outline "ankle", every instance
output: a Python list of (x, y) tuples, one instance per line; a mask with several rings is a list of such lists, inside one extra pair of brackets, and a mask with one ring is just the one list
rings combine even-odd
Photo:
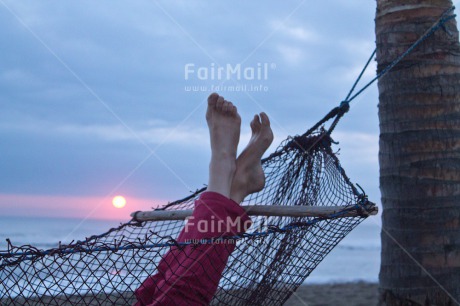
[(236, 202), (239, 203), (243, 202), (245, 197), (248, 195), (247, 191), (247, 187), (249, 183), (248, 178), (248, 177), (243, 170), (241, 166), (237, 164), (237, 170), (233, 178), (230, 195), (230, 198)]
[(236, 167), (235, 162), (236, 164), (236, 153), (237, 155), (236, 149), (233, 153), (233, 151), (226, 150), (219, 148), (212, 148), (211, 159), (211, 163), (216, 162), (220, 162), (232, 164)]
[(240, 182), (232, 184), (232, 185), (230, 193), (230, 198), (234, 201), (239, 204), (243, 202), (245, 197), (248, 195), (246, 191), (245, 185)]
[(209, 167), (209, 176), (208, 191), (213, 191), (221, 194), (229, 198), (234, 175), (236, 171), (236, 164), (234, 159), (228, 158), (219, 158), (213, 154)]
[(239, 204), (240, 204), (244, 201), (245, 195), (237, 193), (235, 193), (231, 192), (230, 195), (230, 199)]
[(224, 152), (220, 153), (213, 152), (211, 156), (210, 167), (210, 173), (215, 173), (216, 176), (229, 177), (231, 181), (236, 171), (236, 159), (232, 154), (228, 154), (228, 152)]

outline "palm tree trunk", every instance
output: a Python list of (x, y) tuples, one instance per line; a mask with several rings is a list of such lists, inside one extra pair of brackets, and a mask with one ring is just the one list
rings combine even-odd
[[(460, 301), (460, 48), (458, 40), (458, 32), (455, 21), (449, 21), (446, 25), (452, 36), (440, 29), (379, 81), (380, 161), (380, 185), (383, 205), (382, 256), (380, 275), (380, 305), (457, 305)], [(377, 59), (379, 71), (404, 51), (435, 22), (442, 13), (452, 5), (451, 0), (377, 0), (376, 29)]]

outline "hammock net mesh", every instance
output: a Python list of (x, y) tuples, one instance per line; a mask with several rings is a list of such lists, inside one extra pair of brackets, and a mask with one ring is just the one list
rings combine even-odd
[[(242, 205), (317, 206), (342, 206), (345, 211), (355, 210), (357, 217), (344, 217), (341, 212), (317, 217), (274, 217), (252, 216), (253, 226), (244, 234), (231, 238), (236, 240), (236, 247), (229, 259), (211, 304), (216, 305), (282, 305), (334, 247), (376, 207), (349, 181), (332, 148), (333, 144), (330, 133), (317, 125), (305, 134), (285, 139), (275, 152), (263, 160), (263, 166), (266, 177), (266, 186), (263, 190), (248, 197)], [(184, 221), (139, 221), (134, 219), (104, 233), (52, 249), (40, 250), (30, 246), (15, 246), (8, 240), (8, 249), (0, 251), (0, 295), (2, 305), (128, 305), (136, 302), (133, 292), (150, 275), (154, 274), (161, 257), (178, 243), (174, 240), (184, 225)], [(199, 190), (192, 195), (164, 206), (163, 210), (193, 209), (195, 200), (203, 190)], [(206, 268), (213, 274), (211, 266)]]

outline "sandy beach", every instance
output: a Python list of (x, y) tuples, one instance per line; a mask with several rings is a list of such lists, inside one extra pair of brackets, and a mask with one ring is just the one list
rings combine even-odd
[[(304, 285), (299, 288), (284, 305), (289, 306), (327, 306), (331, 305), (358, 306), (372, 306), (377, 304), (378, 296), (378, 285), (373, 283), (355, 282), (357, 283), (324, 284), (320, 285)], [(30, 299), (26, 301), (18, 299), (13, 301), (4, 299), (1, 300), (1, 305), (32, 305), (36, 306), (65, 305), (127, 305), (124, 301), (135, 302), (132, 293), (125, 293), (123, 298), (114, 294), (106, 296), (98, 295), (96, 299), (94, 296), (87, 296), (83, 298), (79, 297), (64, 297), (58, 298), (52, 302), (46, 296), (39, 299)], [(66, 302), (69, 298), (72, 302)]]
[(374, 283), (357, 282), (355, 283), (343, 283), (335, 284), (313, 285), (304, 285), (299, 288), (284, 305), (287, 306), (326, 306), (333, 305), (356, 306), (372, 306), (377, 305), (378, 299), (378, 284)]

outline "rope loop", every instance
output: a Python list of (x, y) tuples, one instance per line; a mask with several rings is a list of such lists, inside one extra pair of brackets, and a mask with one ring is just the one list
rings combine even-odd
[(133, 213), (132, 220), (131, 220), (134, 225), (138, 225), (138, 223), (140, 227), (142, 225), (142, 221), (137, 218), (138, 213), (140, 213), (143, 211), (137, 211)]
[(343, 114), (348, 112), (350, 108), (349, 101), (345, 100), (341, 102), (339, 107), (340, 109)]

